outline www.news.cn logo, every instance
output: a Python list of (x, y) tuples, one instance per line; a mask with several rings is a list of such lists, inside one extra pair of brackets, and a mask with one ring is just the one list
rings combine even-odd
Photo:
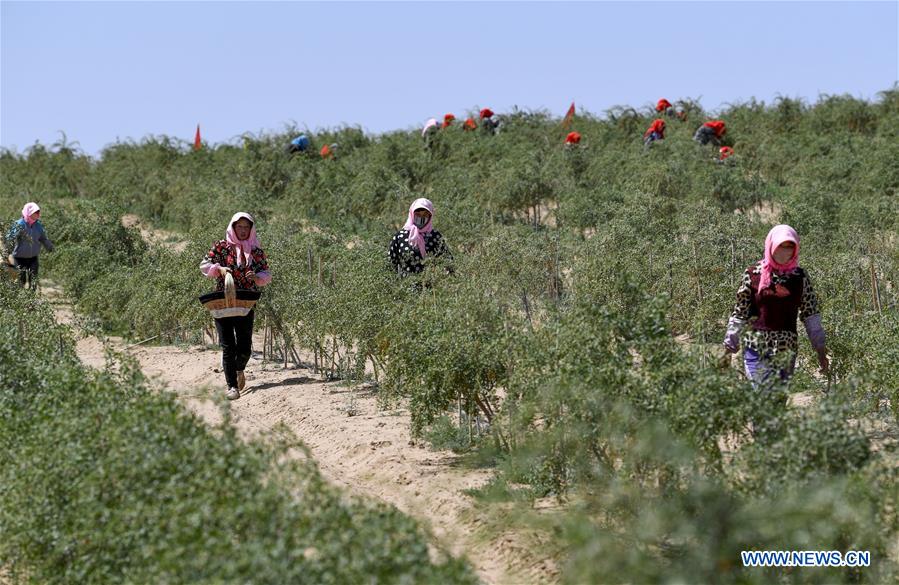
[(741, 551), (743, 566), (748, 567), (868, 567), (870, 563), (870, 551), (848, 551), (844, 554), (838, 551)]

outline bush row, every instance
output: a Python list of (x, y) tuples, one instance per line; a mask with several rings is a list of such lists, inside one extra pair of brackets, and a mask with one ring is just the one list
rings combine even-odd
[(172, 395), (150, 392), (135, 364), (115, 355), (106, 371), (87, 370), (78, 363), (70, 330), (55, 324), (49, 305), (3, 281), (0, 290), (0, 434), (4, 447), (0, 458), (0, 564), (8, 578), (50, 583), (167, 582), (280, 582), (353, 583), (475, 582), (464, 560), (430, 560), (427, 540), (414, 521), (390, 508), (349, 498), (325, 483), (311, 459), (294, 456), (305, 448), (288, 436), (265, 442), (242, 442), (228, 419), (214, 430), (184, 411)]
[[(899, 111), (895, 88), (874, 104), (827, 96), (813, 106), (783, 99), (770, 106), (750, 101), (721, 111), (737, 154), (732, 165), (713, 164), (713, 152), (690, 141), (704, 113), (692, 106), (688, 123), (672, 121), (665, 141), (644, 152), (638, 135), (652, 117), (623, 109), (575, 120), (585, 139), (578, 149), (562, 149), (558, 122), (539, 112), (513, 112), (497, 137), (448, 131), (428, 150), (413, 131), (368, 138), (349, 128), (327, 136), (347, 144), (336, 161), (286, 156), (279, 147), (287, 136), (252, 137), (245, 145), (189, 152), (166, 138), (114, 146), (79, 179), (80, 190), (61, 188), (60, 213), (45, 222), (62, 244), (48, 265), (85, 310), (107, 326), (140, 337), (205, 323), (194, 297), (208, 286), (198, 275), (197, 263), (235, 209), (254, 211), (275, 276), (260, 307), (261, 325), (274, 325), (287, 343), (313, 350), (322, 366), (349, 378), (362, 378), (367, 360), (380, 380), (384, 401), (408, 400), (415, 435), (432, 429), (501, 463), (494, 493), (509, 497), (569, 496), (575, 512), (560, 528), (573, 583), (621, 574), (634, 581), (689, 576), (696, 565), (709, 580), (766, 581), (775, 574), (741, 570), (737, 547), (820, 548), (868, 547), (880, 560), (877, 570), (777, 573), (777, 579), (878, 580), (895, 571), (895, 457), (889, 442), (872, 445), (871, 426), (895, 433), (899, 401), (894, 338), (899, 331), (896, 297), (896, 151)], [(742, 270), (760, 257), (764, 235), (774, 222), (791, 223), (803, 237), (803, 262), (819, 291), (834, 364), (831, 384), (812, 376), (807, 342), (791, 390), (813, 396), (812, 408), (786, 408), (786, 395), (757, 396), (735, 370), (718, 370), (713, 360)], [(454, 253), (452, 276), (438, 260), (421, 276), (398, 281), (386, 266), (386, 245), (416, 196), (429, 196), (437, 205), (437, 223)], [(181, 253), (142, 244), (138, 233), (119, 228), (121, 205), (183, 232), (189, 248)], [(51, 180), (30, 158), (6, 153), (0, 163), (14, 171), (0, 185), (7, 210), (28, 185)], [(751, 421), (758, 431), (751, 441), (744, 431)], [(109, 259), (85, 266), (85, 255)]]

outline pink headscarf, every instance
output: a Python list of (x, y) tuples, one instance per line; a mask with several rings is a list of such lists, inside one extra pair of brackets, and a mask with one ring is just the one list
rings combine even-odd
[(432, 127), (436, 126), (440, 127), (438, 121), (434, 118), (430, 118), (426, 123), (422, 131), (422, 136), (424, 137), (429, 129)]
[[(759, 292), (770, 286), (773, 272), (786, 273), (796, 268), (798, 263), (800, 243), (798, 234), (791, 226), (781, 224), (774, 227), (769, 231), (765, 241), (764, 258), (761, 263), (761, 276), (759, 286)], [(775, 250), (784, 242), (793, 242), (795, 246), (793, 257), (786, 264), (780, 264), (776, 262), (773, 255)]]
[[(251, 253), (253, 249), (261, 247), (257, 237), (254, 218), (250, 214), (243, 212), (238, 212), (233, 215), (226, 231), (226, 241), (230, 244), (235, 247), (238, 252), (236, 256), (238, 266), (249, 265), (251, 260)], [(234, 229), (234, 224), (242, 218), (247, 220), (252, 224), (248, 238), (245, 240), (239, 240)]]
[(31, 219), (31, 215), (40, 210), (38, 204), (34, 202), (30, 202), (25, 204), (22, 211), (22, 215), (24, 219), (28, 226), (32, 226), (36, 221)]
[[(417, 246), (422, 256), (426, 257), (426, 249), (423, 234), (432, 232), (433, 226), (434, 207), (432, 202), (425, 198), (420, 198), (415, 200), (409, 209), (407, 220), (402, 229), (408, 230), (409, 240)], [(418, 209), (424, 209), (430, 212), (431, 216), (427, 224), (423, 228), (418, 228), (414, 223), (414, 212)]]

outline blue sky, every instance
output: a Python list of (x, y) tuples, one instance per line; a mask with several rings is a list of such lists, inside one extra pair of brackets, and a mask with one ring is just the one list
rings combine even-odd
[(487, 106), (498, 112), (517, 106), (562, 115), (571, 101), (597, 114), (618, 103), (644, 107), (660, 98), (698, 97), (707, 109), (753, 97), (768, 101), (779, 95), (815, 100), (820, 93), (845, 93), (869, 99), (899, 80), (899, 2), (590, 2), (499, 3), (99, 2), (2, 2), (0, 6), (0, 146), (22, 150), (37, 141), (53, 143), (63, 131), (91, 155), (115, 140), (165, 134), (190, 140), (199, 121), (206, 141), (227, 142), (245, 131), (280, 130), (292, 122), (313, 129), (351, 123), (373, 133), (419, 126), (429, 117)]

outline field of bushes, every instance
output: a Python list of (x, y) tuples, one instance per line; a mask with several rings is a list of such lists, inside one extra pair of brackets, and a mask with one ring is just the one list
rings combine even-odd
[(55, 324), (52, 309), (29, 293), (3, 283), (0, 290), (0, 440), (4, 445), (0, 460), (0, 567), (10, 581), (59, 583), (160, 582), (314, 582), (318, 583), (411, 582), (476, 582), (463, 560), (430, 561), (428, 541), (415, 522), (389, 507), (352, 500), (323, 481), (312, 459), (286, 458), (285, 454), (304, 447), (288, 437), (273, 437), (267, 442), (247, 443), (239, 439), (230, 421), (213, 430), (185, 411), (172, 395), (151, 392), (138, 368), (125, 357), (109, 356), (113, 366), (102, 372), (84, 368), (75, 355), (71, 329)]
[[(59, 281), (78, 309), (110, 333), (175, 342), (197, 340), (209, 318), (195, 298), (210, 287), (198, 274), (199, 260), (236, 210), (252, 212), (275, 277), (259, 309), (259, 327), (272, 328), (274, 357), (290, 361), (308, 351), (321, 373), (351, 381), (375, 377), (383, 403), (407, 403), (414, 435), (467, 454), (471, 464), (495, 466), (497, 478), (479, 493), (486, 507), (519, 505), (514, 521), (548, 531), (568, 582), (881, 582), (899, 577), (899, 489), (895, 441), (899, 427), (899, 238), (899, 89), (893, 87), (872, 103), (845, 96), (822, 96), (813, 104), (787, 98), (731, 104), (713, 114), (729, 125), (725, 141), (736, 153), (725, 165), (713, 162), (717, 151), (690, 140), (697, 126), (712, 116), (691, 99), (679, 103), (688, 120), (671, 120), (665, 140), (644, 151), (641, 136), (654, 112), (625, 107), (575, 117), (573, 125), (584, 137), (577, 148), (564, 148), (561, 122), (542, 111), (509, 111), (497, 136), (448, 128), (426, 149), (417, 130), (370, 136), (353, 127), (310, 133), (314, 144), (340, 143), (337, 159), (285, 154), (283, 146), (297, 132), (242, 137), (193, 152), (187, 143), (163, 136), (110, 145), (94, 160), (68, 142), (0, 154), (0, 218), (14, 220), (25, 201), (37, 200), (58, 251), (41, 257), (43, 276)], [(147, 476), (117, 473), (136, 452), (159, 452), (160, 430), (144, 428), (143, 410), (196, 439), (196, 482), (211, 481), (233, 451), (246, 458), (245, 481), (271, 495), (252, 506), (270, 506), (279, 527), (305, 523), (336, 539), (346, 516), (374, 512), (340, 505), (318, 479), (308, 480), (336, 517), (319, 516), (286, 501), (264, 471), (265, 456), (196, 428), (169, 400), (148, 394), (136, 377), (86, 373), (71, 361), (71, 346), (42, 313), (31, 315), (27, 295), (5, 291), (1, 427), (12, 461), (46, 460), (91, 420), (107, 418), (119, 439), (90, 430), (97, 444), (75, 442), (83, 457), (64, 460), (94, 483), (167, 478), (172, 459)], [(798, 373), (789, 388), (762, 395), (754, 393), (737, 368), (719, 366), (720, 345), (742, 271), (761, 257), (764, 236), (774, 223), (790, 223), (802, 236), (802, 261), (819, 295), (833, 368), (828, 379), (817, 374), (812, 350), (802, 338)], [(39, 480), (55, 498), (35, 502), (33, 486), (4, 461), (0, 515), (0, 562), (21, 556), (36, 576), (68, 576), (58, 571), (87, 570), (83, 527), (105, 508), (127, 516), (142, 504), (61, 509), (85, 493)], [(416, 197), (429, 197), (436, 206), (435, 223), (454, 254), (452, 272), (437, 259), (419, 276), (399, 281), (386, 265), (386, 246)], [(164, 528), (174, 517), (164, 516), (148, 535), (129, 532), (127, 517), (110, 520), (118, 547), (102, 566), (111, 575), (181, 579), (199, 568), (172, 561), (160, 543), (140, 549), (149, 568), (122, 573), (137, 542), (197, 544)], [(743, 569), (738, 552), (748, 550), (870, 550), (873, 564), (865, 569)], [(384, 535), (386, 548), (358, 554), (398, 580), (428, 578), (430, 570), (468, 579), (461, 565), (429, 565), (422, 545), (404, 519), (386, 515), (418, 549)], [(196, 502), (181, 484), (167, 496), (174, 506), (201, 506), (203, 522), (247, 523), (270, 508), (238, 512), (224, 505), (231, 491), (203, 495), (213, 503)], [(187, 247), (150, 245), (119, 220), (127, 212), (174, 233)], [(56, 518), (58, 530), (33, 541), (8, 539), (39, 513)], [(50, 335), (16, 342), (14, 321), (25, 316)], [(565, 503), (556, 515), (529, 514), (533, 501), (550, 497)], [(256, 570), (253, 556), (222, 560), (221, 571)], [(425, 555), (380, 566), (393, 545)], [(151, 432), (140, 444), (110, 450), (106, 441), (129, 441)], [(78, 401), (101, 392), (120, 406)], [(35, 433), (51, 419), (68, 421), (48, 435)], [(56, 551), (55, 562), (33, 565), (46, 548)], [(788, 393), (803, 397), (800, 406), (783, 406)], [(68, 357), (46, 367), (54, 351)], [(276, 533), (301, 542), (307, 535)], [(383, 526), (373, 519), (364, 534)], [(300, 551), (303, 543), (278, 543)]]

